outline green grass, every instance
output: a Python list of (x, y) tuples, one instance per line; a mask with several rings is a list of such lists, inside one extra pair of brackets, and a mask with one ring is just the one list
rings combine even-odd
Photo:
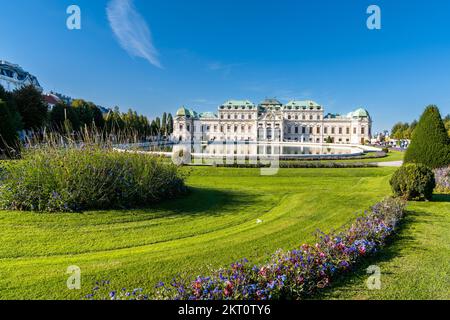
[[(313, 233), (317, 228), (328, 231), (354, 219), (355, 215), (390, 193), (388, 180), (395, 168), (343, 169), (283, 169), (275, 176), (260, 176), (258, 169), (202, 168), (184, 168), (191, 172), (188, 183), (192, 190), (190, 194), (174, 201), (163, 203), (151, 209), (88, 212), (81, 214), (43, 214), (0, 211), (0, 299), (43, 299), (78, 299), (90, 291), (96, 280), (109, 279), (115, 288), (128, 287), (152, 288), (159, 280), (169, 280), (178, 273), (185, 272), (196, 275), (230, 263), (244, 257), (255, 263), (266, 261), (277, 248), (289, 249), (314, 240)], [(66, 288), (66, 268), (71, 265), (80, 266), (82, 273), (82, 291), (71, 291)], [(259, 224), (255, 223), (258, 218), (264, 221)]]
[(404, 154), (404, 152), (394, 150), (390, 150), (386, 157), (378, 158), (369, 158), (370, 154), (367, 154), (368, 157), (363, 159), (357, 159), (339, 160), (334, 161), (336, 162), (367, 162), (371, 163), (380, 162), (385, 162), (398, 161), (403, 160)]
[[(344, 277), (334, 284), (333, 288), (320, 297), (326, 299), (433, 299), (450, 299), (450, 207), (450, 195), (436, 195), (432, 202), (411, 202), (408, 207), (408, 212), (400, 232), (391, 244), (378, 255), (361, 265), (357, 273)], [(369, 265), (378, 265), (381, 270), (381, 290), (368, 290), (365, 282), (369, 276), (364, 272)]]

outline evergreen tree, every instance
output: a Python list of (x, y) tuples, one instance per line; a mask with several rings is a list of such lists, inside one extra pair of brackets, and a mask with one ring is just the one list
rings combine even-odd
[(6, 103), (2, 100), (0, 100), (0, 155), (11, 156), (14, 150), (16, 150), (18, 145), (17, 134), (16, 128), (13, 125), (13, 119), (9, 111)]
[(170, 135), (173, 133), (173, 118), (170, 112), (167, 117), (167, 134)]
[(414, 131), (410, 145), (407, 150), (404, 159), (405, 163), (420, 163), (428, 166), (432, 168), (442, 167), (450, 164), (450, 139), (447, 133), (438, 108), (432, 104), (426, 108), (419, 121)]
[(446, 116), (444, 120), (445, 127), (447, 130), (449, 137), (450, 135), (450, 114)]
[(11, 125), (16, 129), (14, 130), (19, 131), (23, 129), (23, 125), (22, 118), (19, 112), (18, 112), (16, 103), (12, 94), (8, 92), (0, 85), (0, 100), (3, 100), (5, 103), (10, 115), (10, 119)]
[(31, 129), (42, 129), (45, 125), (47, 120), (47, 116), (48, 110), (47, 106), (42, 99), (41, 92), (32, 85), (28, 85), (21, 88), (13, 92), (13, 97), (15, 101), (19, 112), (22, 118), (24, 129), (28, 130)]
[(167, 114), (165, 111), (162, 116), (161, 125), (161, 131), (163, 135), (167, 135)]
[(49, 115), (50, 124), (52, 129), (58, 131), (63, 132), (70, 128), (73, 130), (78, 131), (80, 128), (80, 123), (79, 116), (75, 109), (67, 105), (63, 102), (60, 102), (54, 106), (50, 112)]

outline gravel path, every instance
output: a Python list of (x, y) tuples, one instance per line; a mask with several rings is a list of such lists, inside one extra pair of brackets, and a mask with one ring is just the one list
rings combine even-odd
[(389, 162), (377, 162), (373, 163), (380, 167), (398, 167), (402, 166), (403, 162), (404, 161), (391, 161)]

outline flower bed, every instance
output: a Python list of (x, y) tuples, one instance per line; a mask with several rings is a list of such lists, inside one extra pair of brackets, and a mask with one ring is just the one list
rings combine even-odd
[[(399, 199), (389, 198), (372, 207), (370, 211), (359, 217), (351, 224), (343, 227), (341, 231), (328, 234), (318, 233), (318, 242), (314, 245), (303, 245), (297, 249), (289, 251), (278, 251), (272, 257), (269, 263), (260, 266), (256, 265), (250, 265), (246, 259), (232, 264), (229, 268), (221, 269), (206, 276), (200, 276), (194, 279), (182, 277), (175, 279), (169, 284), (162, 283), (158, 284), (156, 294), (150, 298), (159, 299), (204, 300), (221, 300), (225, 299), (240, 300), (291, 299), (300, 299), (309, 297), (317, 291), (330, 285), (333, 278), (350, 270), (362, 259), (376, 252), (385, 245), (387, 240), (395, 231), (404, 213), (405, 202)], [(109, 291), (103, 287), (96, 287), (87, 299), (125, 299), (148, 298), (148, 296), (129, 292), (125, 289), (121, 291)]]
[(434, 171), (436, 183), (436, 191), (439, 192), (450, 193), (450, 166), (448, 167), (441, 168), (439, 169), (435, 169)]

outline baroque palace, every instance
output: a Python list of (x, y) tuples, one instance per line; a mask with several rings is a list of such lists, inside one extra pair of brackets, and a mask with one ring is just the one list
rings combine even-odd
[(325, 115), (323, 107), (313, 101), (291, 101), (284, 105), (276, 99), (267, 99), (257, 105), (247, 100), (231, 100), (218, 107), (218, 114), (212, 112), (198, 113), (193, 110), (182, 107), (177, 111), (174, 121), (174, 130), (172, 138), (175, 141), (237, 141), (290, 142), (324, 143), (328, 142), (346, 144), (363, 144), (371, 138), (372, 120), (367, 110), (361, 108), (344, 115), (333, 114), (329, 113)]

